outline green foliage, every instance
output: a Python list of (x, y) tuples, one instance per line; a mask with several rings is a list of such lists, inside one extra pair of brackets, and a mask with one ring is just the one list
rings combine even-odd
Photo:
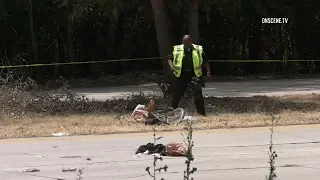
[(184, 180), (191, 180), (195, 179), (190, 176), (195, 173), (198, 170), (195, 167), (191, 168), (191, 164), (194, 160), (194, 157), (192, 151), (193, 146), (194, 148), (194, 143), (192, 139), (193, 137), (193, 132), (192, 121), (188, 121), (186, 124), (185, 129), (186, 135), (185, 142), (187, 145), (186, 161), (185, 162), (186, 166), (186, 170), (184, 172)]
[[(158, 156), (154, 154), (153, 157), (154, 155), (153, 162), (153, 172), (152, 170), (150, 171), (151, 168), (150, 167), (146, 167), (146, 169), (145, 169), (149, 176), (155, 180), (156, 180), (157, 175), (158, 171), (160, 174), (162, 170), (163, 171), (167, 172), (168, 168), (168, 166), (166, 165), (162, 167), (159, 167), (158, 169), (157, 164), (158, 160), (163, 161), (163, 156), (162, 158), (161, 154), (159, 158)], [(161, 137), (156, 137), (156, 124), (153, 128), (153, 140), (154, 145), (156, 145), (156, 141), (159, 139), (161, 139)], [(166, 180), (163, 178), (161, 178), (161, 180)]]
[(274, 149), (273, 139), (274, 129), (276, 121), (275, 117), (273, 115), (272, 117), (272, 122), (270, 130), (271, 132), (270, 138), (269, 155), (269, 160), (270, 158), (269, 162), (270, 166), (269, 170), (269, 174), (266, 179), (269, 180), (275, 180), (277, 176), (275, 172), (276, 168), (275, 165), (275, 161), (278, 156), (275, 150)]
[[(320, 40), (320, 0), (306, 1), (280, 0), (201, 0), (199, 15), (200, 39), (208, 57), (212, 59), (304, 59), (312, 60), (320, 58), (317, 45)], [(68, 16), (66, 6), (68, 1), (72, 7), (73, 29), (74, 34), (73, 43), (76, 52), (75, 59), (79, 61), (104, 60), (109, 59), (150, 57), (159, 55), (158, 45), (150, 1), (107, 0), (32, 0), (33, 4), (35, 27), (39, 49), (39, 63), (65, 62), (68, 58), (66, 31)], [(29, 28), (28, 7), (25, 0), (2, 1), (4, 5), (0, 7), (0, 54), (6, 56), (10, 64), (31, 63), (31, 40)], [(211, 68), (215, 75), (237, 75), (240, 71), (242, 75), (275, 72), (289, 72), (312, 73), (319, 72), (319, 63), (310, 64), (302, 62), (303, 63), (263, 64), (248, 63), (226, 64), (217, 64)], [(176, 1), (165, 1), (165, 10), (173, 43), (180, 43), (182, 34), (187, 33), (187, 18), (188, 0), (178, 0)], [(149, 69), (160, 69), (162, 64), (158, 61), (141, 61), (143, 62), (115, 63), (101, 66), (97, 65), (91, 67), (85, 66), (75, 66), (77, 74), (69, 75), (73, 77), (91, 77), (95, 75), (97, 66), (106, 73), (119, 73), (130, 70)], [(49, 78), (53, 78), (55, 72), (62, 76), (67, 76), (71, 66), (64, 66), (59, 68), (47, 67), (41, 68), (42, 75)], [(281, 25), (275, 24), (261, 24), (261, 17), (289, 17), (289, 23)], [(118, 10), (117, 25), (112, 24), (112, 18), (114, 10)], [(112, 33), (110, 28), (115, 25)], [(24, 59), (23, 63), (17, 59)], [(112, 48), (112, 53), (107, 52)]]

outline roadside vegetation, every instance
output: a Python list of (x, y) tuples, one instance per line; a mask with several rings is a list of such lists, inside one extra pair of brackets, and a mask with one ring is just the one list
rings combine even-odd
[[(67, 82), (58, 90), (54, 92), (55, 96), (48, 91), (41, 89), (31, 78), (25, 78), (14, 81), (8, 81), (3, 78), (0, 87), (0, 107), (1, 111), (0, 118), (0, 138), (32, 137), (43, 136), (51, 136), (51, 134), (63, 131), (72, 135), (89, 134), (125, 133), (130, 132), (151, 132), (152, 128), (144, 125), (144, 123), (133, 121), (130, 116), (135, 107), (139, 104), (148, 104), (150, 97), (143, 94), (133, 95), (127, 99), (108, 100), (104, 102), (90, 101), (85, 98), (72, 93), (68, 88)], [(315, 124), (319, 123), (320, 111), (320, 95), (315, 94), (307, 95), (276, 97), (267, 97), (263, 96), (235, 98), (228, 97), (220, 98), (212, 97), (206, 98), (205, 103), (209, 117), (199, 117), (195, 114), (197, 120), (193, 125), (194, 130), (206, 129), (248, 127), (266, 126), (265, 121), (268, 117), (267, 113), (273, 112), (280, 117), (278, 125), (286, 125)], [(164, 109), (170, 106), (170, 98), (155, 98), (156, 109)], [(163, 131), (184, 130), (182, 123), (174, 126), (162, 126), (158, 127), (158, 131)], [(189, 112), (194, 109), (193, 102), (186, 99), (182, 99), (181, 106)]]

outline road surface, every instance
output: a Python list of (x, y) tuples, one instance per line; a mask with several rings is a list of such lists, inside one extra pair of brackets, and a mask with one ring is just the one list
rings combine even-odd
[[(127, 134), (124, 135), (90, 136), (72, 137), (25, 139), (0, 140), (0, 179), (7, 180), (75, 180), (78, 172), (62, 172), (63, 168), (84, 168), (83, 180), (146, 180), (151, 179), (146, 175), (145, 168), (152, 165), (152, 156), (134, 157), (134, 152), (139, 145), (146, 144), (152, 140), (152, 134)], [(194, 147), (195, 161), (192, 165), (199, 169), (193, 177), (197, 180), (233, 180), (237, 179), (254, 180), (264, 180), (268, 172), (268, 146), (270, 133), (268, 128), (251, 128), (249, 129), (239, 129), (200, 131), (194, 133), (195, 149)], [(299, 180), (303, 179), (318, 180), (320, 173), (320, 125), (277, 127), (274, 134), (275, 149), (278, 155), (276, 162), (276, 172), (279, 180)], [(184, 162), (184, 158), (165, 157), (163, 163), (169, 166), (168, 172), (157, 176), (167, 179), (183, 179)], [(163, 138), (158, 143), (179, 142), (183, 141), (179, 132), (159, 133)], [(23, 173), (23, 168), (36, 167), (40, 172)], [(85, 160), (91, 157), (91, 161)]]
[[(273, 96), (291, 95), (304, 94), (313, 94), (311, 93), (320, 94), (320, 79), (287, 79), (285, 80), (268, 80), (246, 81), (224, 82), (219, 82), (207, 83), (205, 88), (203, 88), (203, 94), (207, 96), (224, 97), (249, 97), (258, 95)], [(155, 84), (147, 84), (145, 85), (129, 86), (107, 87), (93, 88), (89, 88), (73, 89), (74, 92), (80, 95), (85, 96), (90, 99), (94, 99), (98, 101), (103, 101), (107, 99), (111, 99), (117, 97), (125, 97), (129, 95), (143, 93), (147, 95), (153, 94), (156, 95), (161, 95), (159, 87)]]

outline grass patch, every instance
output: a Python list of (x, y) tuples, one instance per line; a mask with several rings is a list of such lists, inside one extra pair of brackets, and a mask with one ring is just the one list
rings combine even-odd
[[(62, 88), (60, 91), (66, 94), (63, 101), (59, 97), (55, 97), (47, 93), (28, 86), (28, 90), (20, 86), (14, 86), (2, 85), (0, 88), (0, 107), (1, 111), (0, 120), (0, 138), (34, 137), (43, 136), (52, 136), (51, 133), (63, 132), (67, 132), (73, 135), (96, 134), (139, 132), (150, 132), (153, 128), (140, 123), (132, 122), (129, 116), (137, 104), (147, 104), (150, 99), (142, 94), (134, 96), (130, 99), (111, 100), (104, 102), (94, 102), (75, 95)], [(217, 98), (213, 97), (205, 99), (205, 103), (209, 117), (197, 117), (198, 119), (193, 125), (194, 130), (207, 129), (248, 127), (267, 126), (266, 122), (269, 118), (268, 114), (273, 113), (280, 118), (277, 125), (289, 125), (316, 124), (320, 123), (320, 95), (314, 94), (309, 95), (292, 96), (276, 97), (267, 97), (263, 96), (236, 98)], [(158, 131), (166, 131), (183, 130), (185, 125), (183, 123), (178, 125), (162, 126), (158, 127)], [(156, 109), (166, 108), (170, 106), (170, 99), (155, 99)], [(187, 99), (183, 99), (181, 103), (182, 107), (188, 112), (193, 112), (191, 101)]]
[[(102, 134), (127, 133), (138, 132), (152, 132), (152, 126), (146, 126), (140, 123), (131, 122), (129, 118), (125, 116), (122, 118), (118, 118), (116, 114), (107, 114), (105, 115), (80, 115), (60, 116), (28, 117), (23, 117), (18, 119), (10, 120), (1, 123), (0, 130), (0, 138), (38, 137), (41, 136), (52, 136), (51, 133), (63, 132), (67, 132), (73, 135), (88, 135), (93, 134), (97, 135)], [(232, 128), (253, 127), (268, 126), (269, 124), (265, 122), (271, 118), (265, 114), (253, 113), (233, 114), (229, 114), (209, 114), (208, 117), (198, 117), (198, 120), (193, 125), (194, 130), (214, 129), (225, 128)], [(297, 111), (285, 111), (275, 115), (279, 117), (277, 126), (288, 125), (293, 125), (316, 124), (320, 123), (320, 112), (307, 112), (305, 113)], [(182, 122), (181, 124), (174, 126), (159, 126), (157, 131), (168, 131), (183, 130), (185, 126)]]

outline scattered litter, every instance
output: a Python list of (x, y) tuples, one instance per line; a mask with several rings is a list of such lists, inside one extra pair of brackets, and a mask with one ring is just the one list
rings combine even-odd
[(154, 153), (153, 156), (155, 156), (157, 158), (161, 158), (161, 155), (158, 153)]
[(143, 105), (139, 104), (134, 110), (131, 116), (134, 120), (139, 122), (141, 121), (145, 121), (148, 116), (148, 111), (144, 110), (146, 109), (145, 105)]
[(149, 103), (147, 107), (144, 105), (138, 104), (131, 115), (131, 118), (136, 121), (140, 122), (144, 122), (149, 116), (149, 113), (153, 112), (155, 109), (155, 103), (153, 99), (150, 99)]
[(53, 136), (58, 137), (68, 136), (71, 134), (67, 133), (63, 133), (62, 132), (58, 133), (52, 133)]
[(184, 143), (178, 143), (172, 142), (170, 143), (166, 146), (167, 152), (169, 156), (186, 156), (187, 150), (187, 149)]
[(195, 117), (191, 116), (185, 116), (183, 120), (188, 121), (195, 121), (197, 119)]
[(65, 157), (60, 157), (63, 158), (81, 158), (83, 156), (63, 156)]
[(163, 136), (156, 138), (156, 140), (159, 140), (163, 138)]
[(43, 158), (48, 156), (36, 156), (39, 158)]
[(91, 161), (91, 158), (88, 158), (85, 160), (90, 161)]
[(136, 158), (141, 158), (142, 157), (142, 153), (139, 153), (134, 156)]
[(151, 155), (155, 156), (159, 158), (162, 156), (186, 156), (187, 152), (187, 148), (185, 144), (183, 143), (169, 142), (165, 147), (163, 144), (159, 144), (155, 145), (153, 143), (149, 143), (145, 145), (141, 145), (136, 152), (134, 157), (136, 158), (140, 158), (144, 155)]
[(63, 167), (62, 172), (73, 172), (77, 170), (77, 168), (64, 168)]
[(153, 143), (149, 143), (145, 145), (141, 145), (138, 149), (135, 154), (147, 154), (149, 155), (157, 153), (162, 155), (163, 156), (167, 155), (166, 154), (166, 146), (162, 144), (160, 144), (154, 145)]
[(38, 172), (41, 170), (34, 168), (27, 168), (22, 170), (24, 171), (22, 172)]
[(57, 148), (59, 146), (53, 146), (53, 148)]

